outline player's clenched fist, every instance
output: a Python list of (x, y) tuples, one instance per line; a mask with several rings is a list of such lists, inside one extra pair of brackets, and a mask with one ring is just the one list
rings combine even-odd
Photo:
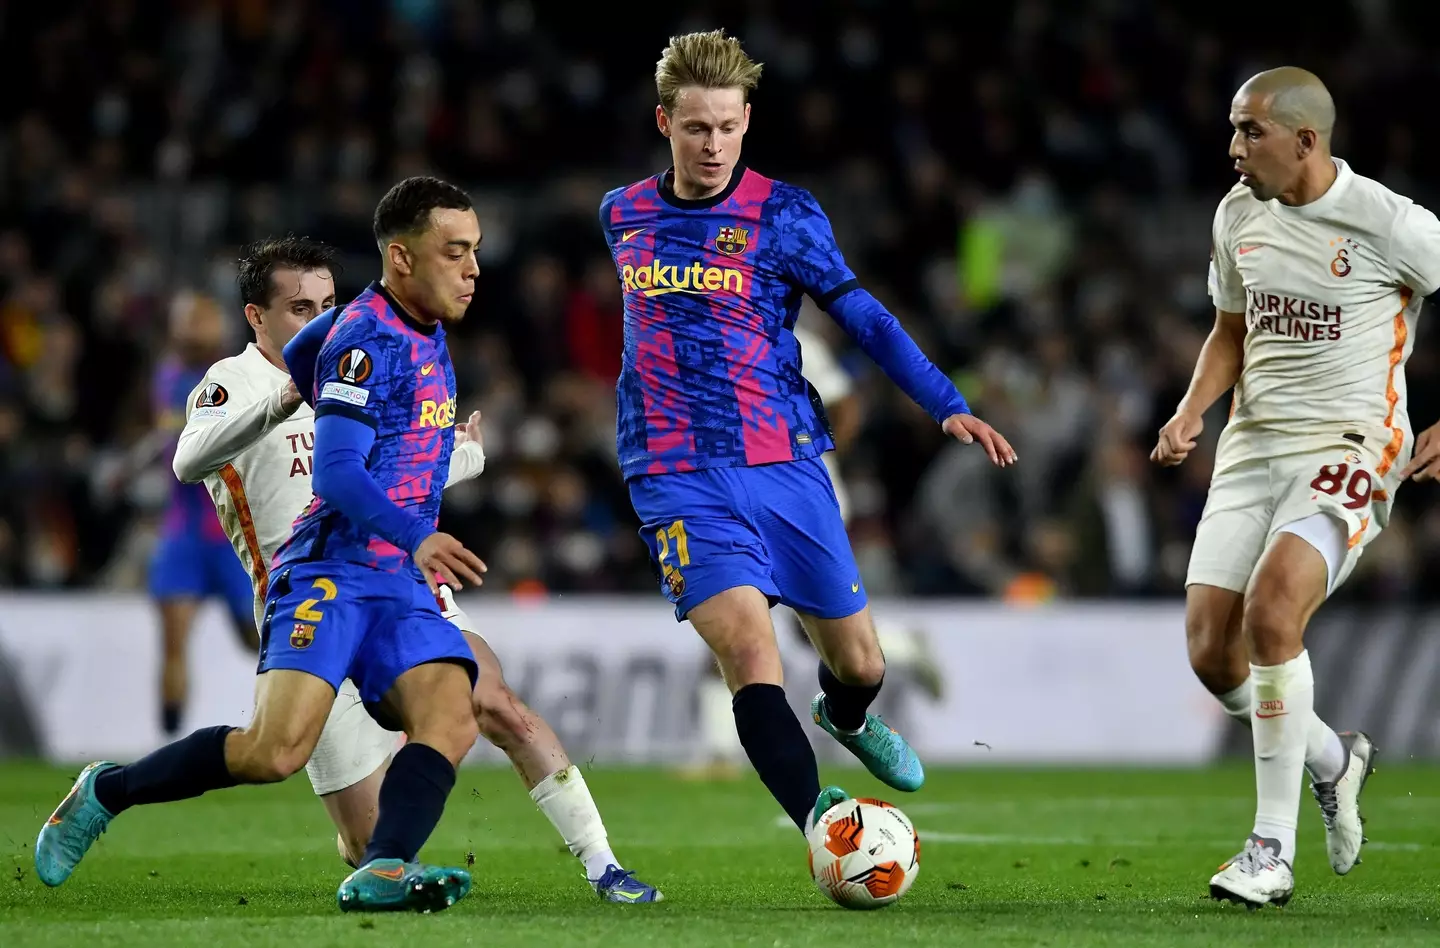
[(1174, 466), (1180, 464), (1196, 446), (1196, 439), (1203, 430), (1203, 420), (1201, 415), (1181, 412), (1177, 414), (1160, 429), (1157, 444), (1150, 456), (1151, 460), (1165, 466)]
[(427, 537), (413, 553), (413, 559), (421, 570), (433, 593), (439, 597), (439, 584), (444, 583), (457, 590), (464, 588), (465, 581), (477, 586), (483, 582), (480, 574), (487, 571), (487, 567), (475, 554), (464, 547), (462, 543), (448, 533), (436, 532)]
[(942, 425), (942, 430), (966, 445), (978, 440), (984, 448), (992, 463), (1002, 467), (1013, 464), (1017, 461), (1017, 455), (1006, 439), (986, 423), (971, 414), (957, 414), (946, 418)]

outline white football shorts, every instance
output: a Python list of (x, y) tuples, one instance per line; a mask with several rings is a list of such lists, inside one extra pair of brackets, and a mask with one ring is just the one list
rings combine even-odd
[(1202, 584), (1244, 593), (1261, 556), (1276, 533), (1291, 532), (1306, 540), (1326, 558), (1330, 594), (1352, 573), (1363, 551), (1388, 521), (1399, 472), (1406, 460), (1387, 442), (1377, 448), (1339, 437), (1327, 444), (1310, 437), (1287, 453), (1284, 438), (1274, 438), (1268, 458), (1237, 450), (1223, 436), (1205, 508), (1194, 541), (1185, 585)]

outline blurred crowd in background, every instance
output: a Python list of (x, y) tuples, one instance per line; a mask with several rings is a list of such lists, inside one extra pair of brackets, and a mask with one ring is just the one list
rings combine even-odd
[[(166, 348), (168, 307), (181, 289), (209, 294), (234, 313), (232, 350), (247, 341), (233, 276), (238, 247), (257, 237), (295, 231), (343, 248), (342, 301), (379, 275), (369, 216), (381, 192), (407, 174), (439, 173), (472, 191), (485, 229), (480, 293), (452, 343), (462, 411), (483, 410), (489, 467), (480, 479), (449, 492), (442, 522), (488, 561), (487, 585), (523, 594), (647, 590), (655, 586), (614, 459), (614, 385), (622, 344), (620, 292), (595, 216), (603, 191), (665, 169), (669, 153), (654, 127), (653, 66), (670, 33), (725, 25), (765, 67), (744, 156), (758, 171), (810, 187), (827, 210), (854, 270), (1019, 452), (1019, 466), (1002, 472), (942, 436), (818, 310), (802, 315), (855, 378), (861, 423), (839, 459), (853, 500), (852, 536), (871, 593), (1010, 597), (1176, 595), (1211, 471), (1209, 447), (1176, 471), (1148, 464), (1154, 433), (1174, 409), (1214, 315), (1204, 287), (1212, 209), (1235, 179), (1227, 157), (1229, 97), (1249, 74), (1280, 63), (1310, 67), (1331, 85), (1341, 116), (1334, 150), (1355, 168), (1434, 208), (1440, 195), (1420, 164), (1437, 146), (1435, 125), (1413, 107), (1440, 87), (1428, 4), (1315, 0), (1304, 16), (1136, 0), (975, 4), (797, 0), (683, 4), (685, 16), (651, 11), (632, 17), (545, 0), (97, 0), (70, 4), (5, 4), (0, 30), (0, 352), (0, 586), (138, 588), (171, 474), (161, 461), (136, 474), (125, 462), (154, 426), (148, 379)], [(1367, 598), (1440, 595), (1440, 505), (1432, 488), (1410, 485), (1344, 595)], [(1426, 318), (1408, 374), (1416, 428), (1440, 420), (1440, 360)], [(1224, 423), (1223, 403), (1207, 421), (1207, 443)]]

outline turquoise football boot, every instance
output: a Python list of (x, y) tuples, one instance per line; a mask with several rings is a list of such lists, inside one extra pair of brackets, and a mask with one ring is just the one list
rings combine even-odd
[(34, 862), (37, 875), (46, 886), (59, 886), (68, 879), (94, 842), (105, 832), (114, 816), (99, 803), (94, 792), (95, 777), (100, 773), (119, 766), (109, 761), (99, 761), (90, 764), (81, 771), (71, 789), (41, 829), (34, 849)]
[(924, 768), (918, 757), (902, 736), (884, 723), (878, 715), (867, 713), (864, 725), (857, 734), (840, 730), (829, 719), (825, 704), (825, 696), (823, 691), (813, 699), (811, 707), (813, 720), (860, 760), (871, 774), (896, 790), (913, 793), (924, 784)]
[(374, 859), (355, 871), (342, 882), (337, 893), (337, 905), (344, 912), (412, 911), (426, 913), (444, 910), (463, 898), (471, 889), (471, 875), (464, 870), (431, 866), (416, 862), (405, 862), (399, 859)]
[(842, 789), (836, 786), (828, 786), (821, 790), (811, 813), (807, 819), (803, 832), (808, 840), (816, 825), (826, 812), (837, 805), (849, 799), (849, 795)]

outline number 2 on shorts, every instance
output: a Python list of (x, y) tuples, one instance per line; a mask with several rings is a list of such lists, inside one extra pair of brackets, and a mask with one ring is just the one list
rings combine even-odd
[(656, 530), (656, 536), (659, 553), (657, 558), (662, 570), (663, 575), (668, 576), (674, 568), (667, 561), (669, 550), (668, 538), (675, 540), (676, 552), (676, 558), (680, 567), (688, 566), (690, 562), (688, 547), (688, 540), (683, 520), (676, 520), (668, 528), (664, 528)]
[(318, 578), (312, 583), (312, 587), (321, 591), (321, 596), (304, 600), (294, 611), (294, 618), (303, 622), (318, 623), (323, 619), (323, 613), (313, 608), (318, 602), (334, 600), (338, 591), (333, 581), (325, 577)]
[(1348, 500), (1343, 505), (1346, 509), (1355, 510), (1362, 508), (1370, 502), (1373, 490), (1373, 479), (1369, 472), (1357, 466), (1352, 473), (1348, 464), (1340, 463), (1322, 466), (1314, 480), (1310, 484), (1311, 489), (1330, 495), (1337, 495), (1343, 490)]

